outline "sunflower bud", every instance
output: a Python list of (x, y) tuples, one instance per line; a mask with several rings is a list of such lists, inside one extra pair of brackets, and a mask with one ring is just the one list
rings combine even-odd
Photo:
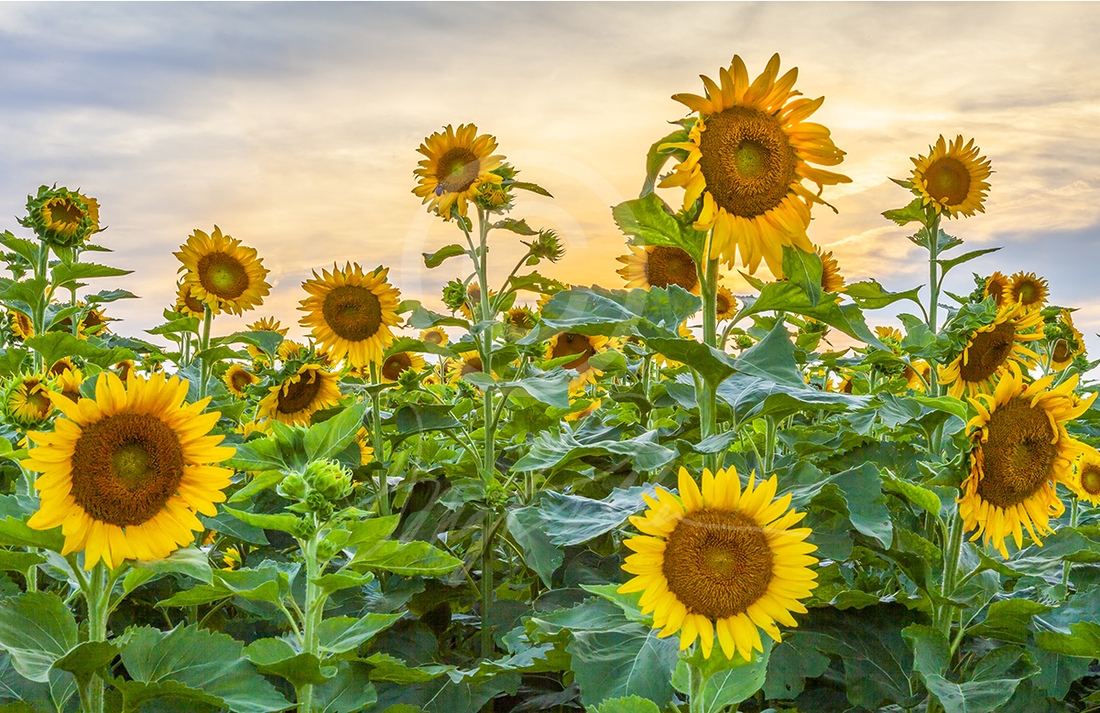
[[(310, 496), (315, 491), (327, 500), (339, 500), (346, 497), (351, 493), (352, 481), (350, 472), (338, 463), (330, 460), (320, 460), (311, 462), (306, 469), (304, 477), (311, 490)], [(312, 505), (307, 497), (307, 504)]]
[(79, 193), (63, 188), (40, 186), (37, 196), (28, 196), (27, 208), (28, 216), (23, 225), (34, 230), (39, 239), (55, 248), (70, 248), (84, 243), (90, 235), (98, 231), (99, 225), (98, 204), (94, 198), (89, 198)]
[(459, 311), (465, 305), (466, 299), (466, 287), (460, 280), (452, 280), (444, 286), (442, 298), (444, 303), (451, 312)]
[(541, 231), (535, 239), (530, 243), (523, 243), (528, 246), (532, 257), (540, 259), (546, 259), (552, 262), (556, 262), (564, 256), (564, 247), (561, 243), (560, 239), (555, 231), (548, 229)]
[(750, 336), (746, 334), (736, 336), (736, 344), (737, 348), (742, 350), (747, 349), (753, 346), (754, 342)]
[(475, 201), (478, 206), (490, 212), (502, 213), (511, 208), (512, 196), (506, 187), (493, 181), (483, 181), (479, 185), (474, 196)]
[(283, 480), (277, 487), (278, 494), (285, 498), (292, 500), (300, 500), (304, 498), (306, 493), (307, 487), (305, 480), (299, 475), (295, 474), (291, 474), (286, 476)]
[(22, 375), (12, 379), (3, 393), (3, 411), (7, 421), (23, 428), (34, 428), (42, 425), (50, 416), (54, 408), (48, 396), (53, 387), (44, 375), (35, 375)]

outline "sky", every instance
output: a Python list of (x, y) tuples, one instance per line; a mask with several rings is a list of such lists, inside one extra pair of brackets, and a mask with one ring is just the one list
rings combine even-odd
[[(959, 251), (999, 246), (1002, 250), (969, 265), (980, 273), (1032, 271), (1049, 279), (1052, 303), (1079, 308), (1074, 318), (1094, 353), (1100, 348), (1100, 298), (1095, 274), (1100, 263), (1100, 60), (1100, 3), (368, 3), (26, 3), (0, 2), (0, 227), (22, 236), (26, 197), (44, 183), (78, 188), (101, 203), (102, 243), (115, 252), (100, 259), (135, 272), (95, 288), (124, 287), (142, 298), (111, 304), (115, 332), (142, 338), (174, 300), (178, 261), (172, 255), (196, 228), (210, 232), (214, 225), (259, 251), (273, 288), (264, 305), (242, 317), (218, 316), (215, 333), (234, 332), (260, 316), (276, 316), (300, 338), (298, 305), (312, 271), (351, 261), (370, 269), (384, 264), (403, 296), (440, 310), (440, 286), (467, 271), (459, 258), (427, 271), (420, 255), (461, 239), (456, 228), (428, 215), (412, 191), (419, 143), (446, 124), (476, 123), (526, 179), (548, 188), (554, 199), (523, 194), (511, 215), (562, 235), (567, 256), (544, 272), (568, 283), (622, 287), (615, 258), (626, 251), (609, 206), (637, 196), (643, 182), (645, 151), (687, 112), (672, 93), (702, 93), (701, 73), (713, 77), (739, 53), (755, 77), (775, 51), (800, 73), (795, 89), (826, 101), (813, 119), (826, 125), (847, 156), (839, 168), (853, 183), (827, 188), (824, 196), (839, 212), (816, 208), (809, 236), (837, 257), (848, 282), (872, 277), (896, 292), (927, 282), (927, 256), (880, 214), (913, 198), (887, 179), (909, 177), (911, 162), (941, 135), (973, 137), (994, 168), (985, 213), (944, 227), (967, 242)], [(500, 233), (490, 252), (499, 282), (521, 252), (516, 237)], [(963, 266), (949, 276), (947, 289), (969, 293), (972, 273)], [(895, 324), (890, 312), (871, 312), (869, 324)], [(669, 188), (661, 196), (677, 206), (683, 191)], [(735, 293), (751, 291), (734, 272), (730, 280)]]

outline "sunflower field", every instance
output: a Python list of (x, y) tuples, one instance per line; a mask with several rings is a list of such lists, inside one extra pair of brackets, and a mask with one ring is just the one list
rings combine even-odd
[[(565, 254), (562, 237), (513, 214), (517, 194), (540, 193), (474, 124), (450, 125), (424, 139), (410, 188), (455, 237), (422, 259), (460, 274), (431, 302), (404, 299), (385, 266), (319, 266), (301, 286), (302, 344), (262, 308), (271, 290), (261, 255), (220, 228), (194, 229), (178, 249), (178, 298), (145, 336), (116, 334), (110, 304), (136, 295), (95, 283), (126, 274), (105, 260), (97, 200), (76, 190), (43, 186), (13, 231), (3, 231), (0, 338), (0, 712), (467, 713), (577, 710), (591, 713), (1042, 712), (1100, 710), (1100, 416), (1082, 334), (1035, 273), (982, 274), (979, 258), (997, 248), (963, 251), (963, 220), (985, 209), (992, 167), (973, 140), (938, 138), (897, 183), (898, 205), (882, 212), (927, 253), (928, 283), (892, 293), (875, 280), (846, 281), (835, 258), (810, 239), (811, 212), (831, 209), (825, 188), (850, 181), (836, 170), (845, 155), (812, 116), (824, 99), (803, 98), (776, 54), (754, 78), (738, 55), (696, 94), (673, 96), (688, 112), (645, 156), (640, 197), (610, 208), (627, 242), (612, 287), (570, 285), (542, 274)], [(506, 241), (526, 248), (503, 282), (491, 248)], [(256, 313), (247, 330), (214, 337), (218, 315)], [(977, 271), (969, 294), (946, 292), (944, 277), (955, 268)], [(736, 269), (752, 291), (735, 295), (724, 281)]]

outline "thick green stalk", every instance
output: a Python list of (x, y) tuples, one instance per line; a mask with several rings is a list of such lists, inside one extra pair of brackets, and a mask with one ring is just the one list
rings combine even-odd
[[(322, 619), (324, 600), (321, 589), (314, 583), (321, 573), (317, 554), (320, 531), (320, 525), (314, 517), (314, 532), (308, 540), (299, 542), (302, 548), (307, 570), (307, 576), (304, 609), (304, 619), (301, 645), (302, 651), (319, 658), (320, 650), (319, 646), (318, 629)], [(312, 713), (313, 684), (305, 684), (298, 690), (299, 713)]]
[(493, 570), (493, 511), (491, 505), (486, 511), (485, 518), (482, 525), (481, 579), (480, 586), (480, 592), (482, 603), (481, 642), (481, 654), (483, 659), (491, 659), (494, 649), (494, 644), (490, 622), (494, 583)]
[[(1079, 522), (1079, 501), (1076, 495), (1073, 495), (1071, 503), (1071, 521), (1070, 525), (1071, 529), (1076, 528)], [(1065, 597), (1068, 598), (1068, 590), (1069, 576), (1071, 567), (1071, 563), (1067, 561), (1063, 563), (1062, 586), (1066, 591)]]
[[(956, 586), (958, 571), (958, 565), (963, 536), (963, 523), (961, 518), (957, 513), (953, 518), (949, 529), (948, 540), (944, 553), (942, 584), (942, 597), (947, 598), (953, 595)], [(950, 632), (954, 609), (949, 605), (945, 604), (937, 609), (937, 625), (948, 640), (950, 640)]]
[[(379, 515), (384, 517), (390, 515), (390, 504), (388, 488), (388, 470), (384, 457), (384, 444), (382, 430), (381, 407), (381, 393), (376, 389), (372, 389), (370, 394), (372, 406), (372, 438), (374, 445), (374, 459), (384, 466), (379, 469), (378, 480), (378, 493)], [(370, 366), (371, 382), (373, 386), (380, 383), (377, 364), (372, 362)]]
[(928, 311), (928, 326), (930, 331), (934, 333), (937, 331), (937, 313), (940, 284), (939, 267), (937, 262), (938, 256), (938, 235), (941, 215), (937, 214), (928, 230), (929, 234), (929, 279), (930, 301)]
[[(199, 353), (203, 352), (209, 348), (210, 336), (213, 314), (210, 307), (207, 303), (204, 307), (203, 332), (200, 338)], [(203, 357), (200, 369), (199, 400), (205, 398), (207, 394), (207, 383), (209, 379), (211, 370), (211, 365), (208, 358)]]
[[(32, 307), (31, 318), (34, 334), (40, 335), (45, 333), (45, 309), (49, 301), (49, 295)], [(41, 279), (49, 283), (47, 272), (48, 266), (49, 246), (43, 242), (40, 246), (38, 258), (34, 266), (34, 274), (36, 279)], [(43, 358), (36, 348), (33, 352), (33, 364), (35, 373), (39, 373), (44, 369)]]
[[(107, 570), (103, 562), (98, 562), (87, 579), (82, 581), (88, 612), (88, 642), (107, 642), (107, 625), (110, 590)], [(88, 679), (86, 686), (81, 689), (82, 709), (85, 713), (104, 713), (104, 681), (97, 673)]]
[(689, 681), (689, 713), (704, 713), (705, 710), (703, 696), (703, 689), (705, 681), (701, 671), (692, 663), (688, 661), (687, 666)]

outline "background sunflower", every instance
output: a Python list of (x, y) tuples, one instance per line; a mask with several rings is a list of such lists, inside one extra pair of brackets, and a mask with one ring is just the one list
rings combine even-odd
[(671, 284), (675, 284), (694, 294), (699, 294), (700, 290), (697, 267), (693, 258), (685, 251), (679, 248), (670, 246), (640, 246), (628, 245), (629, 254), (615, 258), (625, 266), (616, 271), (625, 280), (628, 288), (639, 288), (648, 289), (652, 287), (665, 288)]
[(321, 409), (337, 405), (340, 399), (339, 378), (334, 374), (324, 370), (319, 364), (304, 364), (293, 374), (280, 383), (270, 387), (269, 393), (259, 402), (257, 420), (271, 418), (287, 425), (301, 425), (308, 424), (313, 413)]
[(1043, 319), (1038, 311), (1022, 312), (1018, 304), (1009, 304), (1000, 310), (991, 324), (976, 329), (967, 340), (967, 345), (955, 359), (945, 366), (941, 365), (939, 369), (939, 383), (948, 386), (948, 393), (957, 398), (972, 397), (982, 392), (992, 392), (997, 380), (1004, 375), (1012, 364), (1034, 365), (1039, 356), (1024, 344), (1043, 338), (1043, 332), (1036, 330)]
[(265, 280), (268, 271), (264, 266), (255, 249), (242, 245), (240, 240), (223, 234), (216, 224), (211, 235), (196, 229), (175, 255), (183, 265), (180, 271), (185, 271), (185, 281), (191, 284), (191, 295), (209, 306), (214, 313), (224, 310), (238, 315), (261, 304), (271, 288)]
[(311, 295), (301, 303), (300, 309), (308, 313), (299, 323), (309, 328), (319, 350), (327, 350), (334, 363), (346, 358), (351, 367), (362, 367), (372, 363), (381, 364), (384, 358), (383, 351), (395, 340), (390, 329), (401, 323), (397, 313), (401, 293), (387, 282), (388, 268), (378, 268), (366, 274), (358, 264), (348, 263), (342, 271), (334, 267), (333, 273), (323, 269), (320, 277), (314, 270), (313, 277), (301, 285)]
[(491, 172), (502, 166), (504, 156), (493, 154), (497, 147), (496, 139), (489, 134), (478, 135), (476, 125), (464, 124), (455, 129), (450, 125), (426, 138), (417, 151), (427, 157), (419, 162), (414, 174), (420, 180), (412, 192), (429, 204), (429, 210), (449, 220), (454, 209), (464, 218), (467, 214), (467, 205), (483, 182), (501, 183), (502, 178)]
[(961, 134), (948, 145), (941, 134), (934, 146), (930, 146), (929, 155), (910, 159), (916, 165), (912, 172), (913, 191), (921, 198), (924, 205), (931, 205), (936, 213), (942, 213), (951, 218), (961, 215), (969, 217), (976, 212), (984, 212), (983, 203), (990, 185), (986, 181), (991, 174), (990, 163), (985, 157), (979, 156), (980, 151), (972, 139), (964, 146)]

